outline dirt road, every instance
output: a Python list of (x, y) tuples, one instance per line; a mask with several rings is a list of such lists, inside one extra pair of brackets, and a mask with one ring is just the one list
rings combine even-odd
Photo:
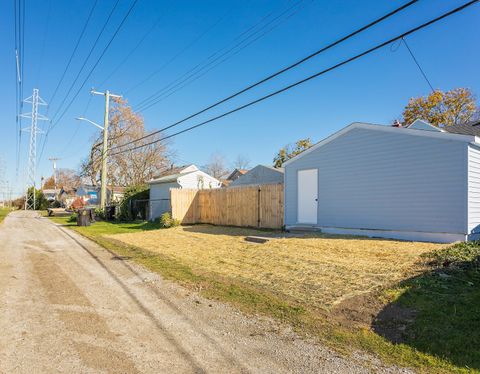
[(202, 372), (222, 373), (251, 372), (265, 373), (306, 372), (345, 373), (377, 371), (396, 372), (395, 368), (387, 368), (362, 355), (344, 359), (324, 347), (303, 340), (287, 329), (267, 319), (247, 317), (224, 305), (206, 300), (131, 263), (115, 256), (82, 237), (30, 212), (18, 211), (9, 215), (0, 227), (0, 373), (179, 373)]

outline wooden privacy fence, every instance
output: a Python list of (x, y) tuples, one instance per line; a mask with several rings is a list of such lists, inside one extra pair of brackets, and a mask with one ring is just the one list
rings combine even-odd
[(170, 189), (172, 217), (180, 220), (183, 224), (206, 223), (218, 225), (224, 225), (267, 228), (281, 228), (283, 224), (283, 184), (268, 184), (260, 185), (199, 190), (193, 189)]

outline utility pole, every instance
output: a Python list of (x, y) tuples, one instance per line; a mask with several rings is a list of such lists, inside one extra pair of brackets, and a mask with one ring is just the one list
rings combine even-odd
[(31, 126), (21, 130), (23, 131), (30, 132), (29, 153), (28, 166), (28, 183), (25, 198), (25, 210), (30, 209), (35, 210), (36, 206), (35, 186), (36, 186), (36, 144), (37, 134), (42, 132), (37, 125), (37, 120), (47, 120), (47, 118), (38, 113), (38, 105), (47, 105), (45, 101), (39, 96), (39, 89), (33, 89), (33, 95), (23, 101), (32, 104), (32, 113), (21, 114), (20, 116), (26, 118), (31, 118)]
[(108, 89), (104, 93), (91, 90), (91, 94), (96, 95), (101, 95), (105, 96), (105, 110), (104, 115), (103, 138), (102, 163), (101, 180), (101, 186), (100, 207), (105, 210), (106, 204), (107, 175), (107, 168), (108, 146), (108, 137), (109, 115), (109, 107), (110, 97), (116, 98), (120, 98), (123, 96), (112, 94)]
[(56, 171), (57, 167), (57, 161), (61, 160), (60, 159), (55, 157), (50, 157), (49, 160), (52, 161), (53, 167), (53, 171), (54, 185), (55, 195), (57, 191), (57, 175)]

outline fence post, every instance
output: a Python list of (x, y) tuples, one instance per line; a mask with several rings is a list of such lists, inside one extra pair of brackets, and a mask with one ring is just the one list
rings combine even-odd
[(261, 192), (261, 188), (259, 185), (258, 189), (257, 200), (257, 210), (258, 214), (257, 223), (257, 227), (261, 227), (261, 208), (260, 210), (261, 204), (261, 198), (260, 196)]

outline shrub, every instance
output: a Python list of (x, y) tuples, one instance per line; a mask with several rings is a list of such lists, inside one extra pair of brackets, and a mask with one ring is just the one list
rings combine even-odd
[(98, 219), (104, 220), (106, 219), (105, 210), (101, 208), (95, 208), (94, 213), (95, 214), (95, 218), (100, 218)]
[(51, 208), (60, 208), (61, 206), (61, 205), (60, 201), (56, 200), (55, 200), (51, 202), (50, 205)]
[(464, 267), (480, 267), (480, 241), (474, 241), (472, 242), (466, 242), (458, 243), (453, 245), (424, 255), (424, 257), (428, 258), (433, 265), (446, 267), (450, 265)]
[(77, 217), (78, 217), (77, 213), (73, 213), (68, 219), (68, 222), (71, 223), (77, 222)]
[(135, 200), (148, 200), (150, 191), (148, 186), (144, 185), (128, 187), (119, 205), (120, 205), (119, 219), (123, 221), (131, 221), (136, 219), (140, 215), (143, 220), (148, 218), (143, 216), (143, 211), (138, 210), (134, 203)]
[(180, 225), (180, 221), (178, 219), (174, 219), (172, 218), (170, 213), (168, 212), (162, 214), (158, 221), (161, 228), (167, 228), (174, 227)]

